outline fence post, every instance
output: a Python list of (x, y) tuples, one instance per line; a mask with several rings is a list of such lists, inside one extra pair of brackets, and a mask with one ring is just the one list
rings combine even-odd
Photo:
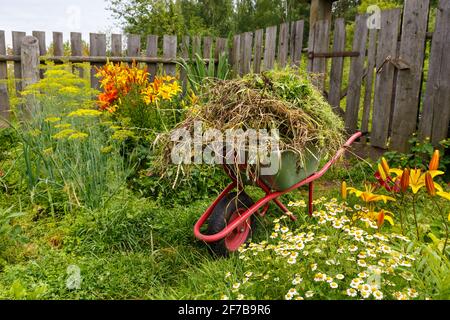
[[(40, 59), (39, 40), (32, 36), (26, 36), (22, 39), (21, 48), (21, 62), (22, 84), (22, 88), (24, 89), (30, 85), (35, 83), (39, 81), (40, 77), (39, 69), (40, 63)], [(36, 101), (33, 96), (30, 95), (26, 97), (26, 102), (23, 108), (24, 108), (23, 112), (25, 117), (28, 117), (32, 115), (36, 108)]]

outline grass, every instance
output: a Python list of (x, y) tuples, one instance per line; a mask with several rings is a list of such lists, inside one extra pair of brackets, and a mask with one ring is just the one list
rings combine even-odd
[[(230, 285), (223, 277), (226, 272), (242, 272), (242, 263), (236, 256), (226, 259), (213, 257), (205, 245), (194, 238), (192, 230), (194, 224), (201, 214), (213, 201), (213, 197), (182, 206), (164, 207), (151, 200), (137, 197), (129, 193), (123, 193), (103, 209), (93, 210), (84, 209), (64, 215), (53, 217), (48, 215), (37, 219), (32, 207), (26, 208), (27, 214), (19, 219), (26, 241), (15, 245), (16, 250), (10, 253), (0, 273), (0, 298), (14, 298), (18, 287), (30, 296), (38, 288), (43, 288), (39, 298), (52, 299), (217, 299), (228, 290)], [(267, 219), (259, 221), (257, 231), (253, 238), (258, 241), (269, 239), (272, 219), (280, 215), (279, 210), (272, 206)], [(82, 282), (80, 290), (70, 290), (65, 287), (68, 276), (67, 268), (71, 265), (77, 265), (81, 271)], [(329, 184), (326, 178), (315, 188), (319, 195), (336, 195), (336, 184)], [(285, 201), (307, 198), (307, 188), (285, 196)], [(251, 187), (249, 193), (255, 199), (262, 196), (261, 192)], [(13, 197), (2, 196), (2, 203), (13, 201)], [(331, 171), (330, 176), (339, 174)]]

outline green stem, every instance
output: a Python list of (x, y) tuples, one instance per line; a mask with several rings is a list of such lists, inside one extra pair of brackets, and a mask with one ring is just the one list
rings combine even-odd
[(400, 216), (400, 220), (402, 235), (404, 236), (405, 234), (404, 229), (403, 212), (405, 210), (401, 208), (404, 208), (403, 205), (404, 200), (405, 196), (403, 192), (402, 195), (400, 205), (400, 211), (399, 209)]
[(443, 250), (442, 248), (442, 252), (445, 256), (445, 252), (449, 237), (449, 233), (450, 234), (448, 226), (445, 215), (444, 216), (441, 208), (438, 204), (436, 200), (432, 197), (433, 202), (437, 208), (439, 212), (441, 218), (442, 218), (445, 229), (446, 237), (444, 243)]
[(417, 219), (416, 204), (416, 196), (414, 193), (413, 200), (413, 209), (414, 219), (416, 227), (417, 239), (420, 240), (419, 226), (418, 225)]

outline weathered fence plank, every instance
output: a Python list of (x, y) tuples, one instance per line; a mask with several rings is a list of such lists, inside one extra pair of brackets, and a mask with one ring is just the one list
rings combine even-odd
[(241, 77), (244, 73), (243, 71), (245, 67), (245, 33), (242, 33), (240, 36), (240, 65), (239, 74)]
[(424, 61), (426, 36), (428, 22), (429, 0), (406, 0), (404, 8), (403, 23), (400, 43), (399, 58), (409, 65), (409, 69), (399, 71), (397, 78), (395, 101), (392, 124), (391, 143), (390, 147), (398, 151), (405, 152), (409, 149), (408, 141), (416, 130), (417, 124), (417, 119), (420, 102), (419, 100), (422, 83), (422, 77)]
[(233, 38), (233, 44), (231, 57), (231, 61), (233, 68), (234, 74), (237, 75), (239, 74), (240, 70), (240, 47), (241, 39), (240, 41), (241, 35), (235, 35)]
[[(0, 128), (7, 126), (3, 119), (9, 120), (10, 109), (8, 91), (6, 82), (8, 78), (7, 67), (7, 62), (0, 62)], [(6, 55), (5, 31), (0, 31), (0, 55)]]
[(290, 25), (289, 30), (289, 56), (290, 64), (293, 65), (294, 65), (294, 58), (293, 60), (295, 47), (296, 31), (296, 23), (295, 21), (288, 24)]
[(368, 29), (367, 24), (367, 15), (359, 15), (356, 17), (354, 38), (353, 45), (353, 52), (359, 52), (359, 57), (352, 58), (350, 69), (347, 102), (345, 116), (345, 125), (348, 132), (355, 132), (358, 126), (358, 116), (360, 108), (361, 87), (362, 85), (364, 74), (364, 65), (366, 50), (366, 45)]
[[(156, 58), (158, 53), (158, 36), (154, 35), (150, 35), (148, 36), (147, 37), (147, 45), (146, 56), (152, 58)], [(148, 71), (150, 75), (150, 80), (153, 81), (158, 69), (158, 65), (155, 63), (148, 63), (147, 65)]]
[(244, 75), (249, 73), (251, 69), (252, 57), (253, 32), (246, 32), (240, 40), (244, 39), (243, 42), (241, 40), (241, 51), (242, 55), (241, 60), (241, 75)]
[(266, 28), (265, 44), (264, 53), (264, 66), (263, 70), (269, 70), (273, 68), (274, 66), (275, 61), (276, 39), (277, 26), (274, 26)]
[(46, 33), (43, 31), (32, 31), (32, 36), (33, 36), (38, 39), (39, 49), (40, 55), (43, 56), (47, 54), (46, 41)]
[[(327, 20), (322, 20), (315, 23), (314, 38), (314, 43), (313, 54), (322, 53), (329, 53), (329, 44), (330, 22)], [(313, 82), (319, 90), (323, 91), (325, 86), (326, 72), (327, 68), (326, 59), (321, 57), (314, 57), (312, 65), (312, 72), (314, 75)]]
[(133, 35), (131, 34), (127, 36), (127, 56), (130, 57), (139, 57), (141, 54), (141, 39), (140, 35)]
[(284, 23), (280, 25), (279, 35), (278, 56), (278, 62), (280, 66), (281, 67), (285, 67), (287, 62), (289, 41), (289, 23)]
[[(341, 93), (341, 89), (343, 73), (343, 67), (344, 57), (337, 57), (332, 59), (332, 63), (330, 77), (330, 88), (328, 98), (330, 105), (335, 109), (340, 109)], [(345, 49), (346, 34), (345, 25), (345, 20), (341, 18), (342, 19), (336, 19), (335, 24), (334, 31), (333, 52), (343, 52)]]
[(225, 38), (216, 38), (215, 51), (214, 57), (216, 60), (219, 59), (220, 56), (227, 52), (227, 39)]
[[(32, 35), (39, 40), (38, 41), (38, 42), (40, 54), (41, 56), (45, 56), (47, 54), (46, 41), (46, 36), (45, 32), (41, 31), (32, 31)], [(41, 79), (44, 78), (44, 70), (40, 70), (40, 77)]]
[[(82, 34), (80, 33), (71, 32), (70, 36), (71, 50), (71, 56), (81, 56), (83, 55), (83, 51)], [(78, 67), (74, 68), (78, 73), (78, 74), (82, 79), (84, 76), (84, 72), (83, 68), (76, 68)]]
[(71, 50), (71, 56), (82, 56), (83, 54), (82, 34), (81, 33), (71, 32), (70, 36)]
[(433, 144), (438, 145), (439, 142), (447, 137), (450, 114), (450, 23), (450, 0), (441, 0), (438, 5), (436, 20), (436, 27), (433, 36), (430, 59), (430, 63), (422, 114), (420, 126), (419, 135), (422, 138), (430, 137)]
[[(185, 60), (189, 59), (189, 53), (190, 37), (188, 36), (184, 36), (182, 37), (181, 50), (181, 58)], [(187, 87), (188, 83), (187, 74), (186, 70), (184, 68), (180, 68), (180, 80), (182, 84), (183, 93), (184, 95), (187, 91)]]
[(295, 32), (294, 51), (293, 55), (291, 58), (295, 66), (300, 66), (301, 62), (304, 34), (304, 22), (305, 21), (302, 20), (295, 22)]
[[(13, 54), (16, 55), (20, 56), (21, 54), (21, 47), (22, 39), (26, 36), (26, 32), (21, 32), (13, 31), (12, 34), (12, 38)], [(15, 80), (16, 90), (18, 93), (23, 90), (22, 89), (22, 81), (21, 83), (22, 74), (21, 63), (19, 62), (14, 62), (14, 76)]]
[(53, 52), (54, 56), (64, 56), (64, 52), (63, 33), (61, 32), (53, 32), (52, 37), (53, 35)]
[(261, 69), (261, 65), (263, 52), (263, 40), (264, 30), (260, 29), (255, 32), (254, 51), (253, 71), (256, 73), (260, 73)]
[[(106, 56), (106, 35), (104, 34), (91, 33), (90, 36), (90, 56)], [(100, 67), (103, 65), (100, 63), (91, 63), (91, 87), (95, 89), (99, 89), (100, 88), (99, 79), (95, 76), (97, 72), (96, 68)]]
[(203, 58), (211, 58), (212, 56), (212, 38), (210, 37), (204, 37), (203, 40)]
[(375, 91), (372, 122), (371, 141), (372, 146), (382, 148), (386, 148), (391, 114), (391, 105), (393, 92), (394, 76), (394, 65), (389, 63), (389, 59), (396, 57), (397, 51), (397, 41), (400, 27), (401, 13), (401, 9), (394, 9), (386, 11), (382, 11), (381, 16), (381, 28), (379, 32), (379, 36), (377, 54), (377, 72), (375, 84)]
[[(176, 59), (177, 51), (177, 36), (174, 36), (164, 35), (163, 40), (163, 54), (164, 58), (175, 59)], [(168, 64), (164, 64), (164, 71), (166, 75), (176, 76), (176, 64), (170, 63), (166, 63)]]
[(201, 55), (201, 38), (199, 36), (195, 36), (193, 37), (192, 46), (192, 53), (195, 57), (195, 54)]
[(111, 55), (114, 56), (119, 57), (123, 55), (123, 44), (122, 35), (120, 34), (112, 34), (111, 37)]
[[(38, 39), (32, 36), (26, 36), (22, 38), (21, 49), (21, 58), (22, 88), (26, 88), (30, 85), (35, 83), (39, 81), (40, 77), (39, 69), (40, 63), (40, 59), (39, 44)], [(26, 118), (30, 117), (35, 113), (35, 109), (37, 106), (35, 99), (31, 94), (26, 97), (26, 102), (24, 106), (21, 106), (22, 110), (21, 109), (22, 116)]]
[[(372, 108), (372, 102), (373, 84), (376, 62), (376, 50), (378, 29), (371, 29), (369, 32), (368, 57), (367, 60), (367, 73), (365, 85), (365, 92), (363, 106), (363, 111), (361, 125), (361, 132), (368, 132), (369, 126), (370, 113)], [(366, 142), (366, 137), (363, 137), (362, 141)]]

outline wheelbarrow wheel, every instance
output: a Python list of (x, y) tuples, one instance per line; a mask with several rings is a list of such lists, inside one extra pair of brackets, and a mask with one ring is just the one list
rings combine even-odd
[[(221, 231), (230, 223), (236, 219), (255, 203), (251, 199), (244, 191), (238, 194), (235, 192), (227, 195), (216, 205), (208, 221), (207, 234), (215, 234)], [(255, 225), (255, 218), (253, 214), (247, 220), (232, 231), (228, 236), (223, 239), (213, 243), (210, 243), (210, 248), (216, 255), (226, 257), (232, 252), (237, 251), (239, 247), (247, 241), (252, 235)]]

